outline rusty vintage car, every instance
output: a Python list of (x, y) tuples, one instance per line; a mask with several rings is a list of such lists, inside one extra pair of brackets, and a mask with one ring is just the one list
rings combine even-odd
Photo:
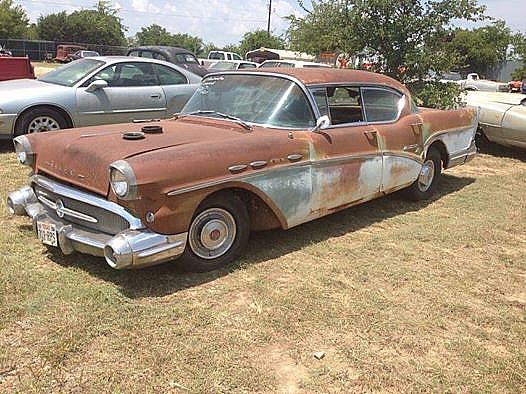
[(41, 242), (61, 248), (66, 255), (75, 251), (104, 256), (110, 266), (117, 269), (141, 267), (176, 259), (190, 269), (200, 271), (215, 269), (233, 260), (247, 243), (250, 231), (277, 228), (286, 229), (406, 187), (409, 196), (415, 199), (428, 199), (436, 188), (442, 169), (465, 163), (476, 153), (474, 138), (477, 127), (477, 111), (466, 109), (443, 111), (417, 108), (405, 86), (388, 77), (363, 71), (324, 69), (284, 69), (272, 72), (252, 71), (225, 72), (208, 75), (179, 115), (167, 121), (92, 127), (20, 136), (15, 139), (16, 152), (21, 163), (32, 167), (29, 185), (9, 195), (8, 206), (12, 213), (30, 215)]

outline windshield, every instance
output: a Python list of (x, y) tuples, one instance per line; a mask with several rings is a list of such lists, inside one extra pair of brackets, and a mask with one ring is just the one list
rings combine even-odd
[(105, 63), (102, 61), (85, 58), (67, 64), (59, 67), (39, 78), (40, 81), (65, 86), (72, 86)]
[(220, 61), (216, 63), (211, 65), (209, 68), (211, 69), (222, 70), (232, 70), (236, 69), (237, 65), (237, 63), (224, 61)]
[(204, 78), (199, 89), (194, 94), (183, 109), (182, 113), (195, 113), (201, 111), (210, 111), (200, 114), (204, 116), (215, 116), (213, 112), (233, 116), (245, 122), (287, 128), (309, 128), (315, 126), (315, 119), (310, 105), (304, 93), (296, 83), (287, 79), (273, 76), (238, 74), (234, 75), (215, 75)]

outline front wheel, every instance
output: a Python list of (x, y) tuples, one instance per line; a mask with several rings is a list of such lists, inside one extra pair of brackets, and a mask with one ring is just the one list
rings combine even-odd
[(247, 244), (250, 230), (248, 213), (245, 205), (241, 200), (231, 193), (220, 193), (205, 200), (198, 209), (190, 225), (187, 245), (182, 258), (185, 268), (190, 271), (203, 272), (214, 270), (226, 265), (233, 261)]
[(441, 175), (442, 165), (440, 153), (436, 148), (431, 147), (428, 151), (417, 180), (407, 189), (407, 195), (409, 199), (416, 201), (429, 199), (434, 193), (438, 184)]
[(16, 135), (28, 134), (49, 131), (54, 131), (68, 127), (67, 121), (61, 113), (52, 108), (37, 108), (28, 111), (22, 115), (17, 123), (17, 129), (15, 132)]

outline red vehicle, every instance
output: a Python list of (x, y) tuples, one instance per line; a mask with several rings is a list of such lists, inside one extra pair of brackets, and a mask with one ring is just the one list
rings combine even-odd
[(511, 81), (507, 84), (509, 85), (510, 92), (515, 92), (520, 93), (523, 86), (523, 82), (519, 80), (513, 80), (515, 81)]
[(75, 52), (88, 49), (84, 47), (76, 45), (58, 45), (57, 48), (56, 56), (54, 60), (60, 62), (65, 63), (71, 61), (70, 55), (73, 55)]
[(30, 61), (29, 57), (18, 57), (0, 56), (0, 81), (10, 80), (15, 79), (22, 79), (24, 78), (35, 79), (34, 69)]

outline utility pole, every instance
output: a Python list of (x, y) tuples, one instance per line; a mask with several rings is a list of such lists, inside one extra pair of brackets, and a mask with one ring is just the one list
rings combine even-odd
[(268, 13), (268, 19), (267, 32), (270, 38), (270, 30), (271, 16), (272, 4), (272, 0), (269, 0)]

